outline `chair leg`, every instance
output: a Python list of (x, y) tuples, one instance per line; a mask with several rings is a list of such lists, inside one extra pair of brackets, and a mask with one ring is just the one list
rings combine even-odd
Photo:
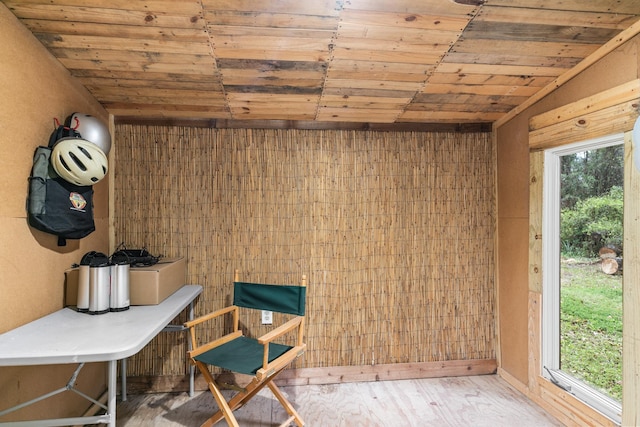
[(266, 384), (265, 382), (261, 382), (254, 378), (245, 388), (245, 390), (237, 394), (228, 402), (230, 407), (235, 410), (241, 407), (261, 390)]
[(233, 413), (233, 411), (218, 388), (206, 365), (200, 362), (195, 363), (207, 382), (209, 388), (220, 409), (219, 411), (203, 423), (200, 427), (207, 427), (211, 426), (224, 417), (230, 427), (240, 427)]
[(206, 365), (200, 362), (196, 362), (197, 367), (203, 375), (208, 384), (209, 388), (215, 399), (220, 409), (212, 416), (201, 425), (201, 427), (209, 427), (220, 421), (223, 417), (227, 421), (228, 425), (234, 427), (239, 427), (238, 423), (232, 412), (241, 407), (261, 390), (267, 385), (271, 391), (290, 416), (293, 421), (300, 427), (305, 425), (303, 420), (279, 389), (273, 382), (273, 381), (282, 370), (277, 372), (265, 381), (260, 381), (255, 378), (245, 387), (245, 390), (238, 393), (227, 402), (217, 386), (213, 377), (208, 370)]
[(225, 418), (230, 426), (238, 426), (237, 421), (232, 412), (241, 407), (261, 390), (268, 383), (259, 381), (255, 378), (240, 392), (233, 396), (229, 401), (225, 401), (216, 384), (215, 381), (204, 364), (199, 368), (203, 374), (215, 399), (221, 409), (210, 417), (201, 427), (210, 427), (222, 419)]
[(304, 422), (300, 416), (290, 403), (285, 397), (280, 390), (275, 384), (272, 380), (269, 380), (267, 385), (274, 395), (278, 400), (284, 408), (288, 414), (289, 414), (299, 427), (304, 426)]

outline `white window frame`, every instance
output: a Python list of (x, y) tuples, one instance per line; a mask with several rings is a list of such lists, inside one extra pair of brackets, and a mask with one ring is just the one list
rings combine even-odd
[(542, 313), (541, 371), (544, 377), (617, 423), (621, 423), (622, 415), (622, 408), (620, 403), (572, 376), (560, 370), (560, 210), (560, 188), (561, 156), (624, 144), (624, 134), (620, 133), (545, 150), (544, 157), (542, 255), (543, 270), (542, 277), (543, 282)]

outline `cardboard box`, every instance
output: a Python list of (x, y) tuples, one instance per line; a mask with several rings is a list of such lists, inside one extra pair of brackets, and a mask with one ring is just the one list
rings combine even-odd
[(186, 262), (184, 258), (175, 258), (173, 259), (163, 259), (158, 263), (152, 266), (144, 267), (135, 267), (130, 269), (130, 299), (132, 305), (151, 305), (158, 304), (185, 284), (186, 266)]
[[(174, 258), (172, 259), (163, 259), (153, 266), (141, 267), (132, 267), (130, 270), (130, 301), (131, 305), (153, 305), (158, 304), (185, 284), (186, 262), (184, 258)], [(65, 271), (65, 305), (70, 305), (75, 306), (77, 302), (78, 274), (78, 268), (73, 268)]]

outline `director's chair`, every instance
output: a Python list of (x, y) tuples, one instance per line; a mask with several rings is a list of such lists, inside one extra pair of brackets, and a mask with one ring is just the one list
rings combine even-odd
[[(239, 270), (235, 270), (233, 305), (205, 315), (184, 324), (189, 330), (189, 335), (192, 350), (187, 353), (190, 362), (197, 367), (207, 382), (209, 388), (219, 407), (219, 411), (203, 423), (201, 427), (210, 426), (224, 418), (230, 426), (240, 426), (232, 412), (242, 406), (266, 386), (269, 388), (290, 416), (281, 426), (285, 426), (295, 421), (298, 426), (303, 426), (304, 422), (273, 381), (278, 374), (305, 351), (306, 345), (303, 341), (303, 336), (306, 294), (306, 276), (302, 275), (302, 285), (279, 285), (239, 282)], [(283, 313), (295, 316), (288, 321), (256, 339), (245, 336), (239, 326), (239, 307)], [(253, 376), (251, 382), (228, 401), (226, 401), (208, 368), (209, 365), (214, 366), (238, 373)], [(196, 334), (196, 327), (207, 321), (230, 313), (233, 318), (233, 331), (208, 343), (199, 343)], [(285, 345), (274, 341), (281, 338), (286, 334), (296, 332), (295, 345)]]

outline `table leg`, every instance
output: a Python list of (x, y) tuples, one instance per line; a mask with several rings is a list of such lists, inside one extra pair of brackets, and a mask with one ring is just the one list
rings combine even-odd
[[(195, 366), (190, 363), (189, 366), (189, 396), (192, 397), (194, 396), (194, 392), (195, 386), (194, 382), (195, 374)], [(189, 305), (188, 317), (190, 321), (194, 319), (194, 301), (192, 300)], [(188, 343), (188, 350), (192, 350), (191, 340), (189, 338)]]
[(127, 379), (126, 375), (127, 369), (127, 359), (125, 358), (121, 360), (121, 367), (120, 365), (121, 371), (121, 399), (123, 402), (127, 400), (127, 384), (126, 386)]
[(116, 397), (117, 375), (117, 360), (109, 360), (108, 363), (108, 394), (107, 411), (110, 417), (109, 427), (116, 427)]

